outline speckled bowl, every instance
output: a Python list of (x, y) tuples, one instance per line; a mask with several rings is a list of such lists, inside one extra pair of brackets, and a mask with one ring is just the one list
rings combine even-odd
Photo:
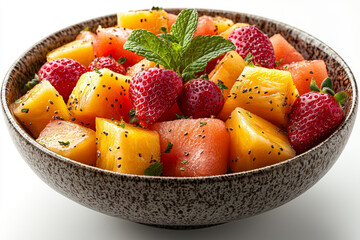
[[(53, 34), (37, 43), (20, 57), (13, 65), (6, 76), (2, 86), (1, 99), (7, 125), (14, 142), (26, 162), (41, 179), (61, 194), (87, 207), (103, 213), (136, 222), (158, 226), (177, 228), (199, 227), (228, 222), (261, 213), (277, 207), (297, 197), (317, 182), (333, 165), (341, 153), (352, 130), (356, 115), (358, 102), (358, 90), (352, 72), (340, 56), (324, 43), (302, 31), (282, 23), (261, 17), (242, 13), (216, 10), (199, 9), (199, 14), (218, 15), (226, 17), (238, 22), (245, 22), (255, 25), (270, 36), (280, 32), (307, 59), (323, 59), (327, 65), (329, 74), (334, 81), (335, 90), (346, 90), (349, 96), (344, 109), (345, 117), (340, 127), (326, 140), (312, 149), (296, 157), (275, 165), (247, 172), (206, 177), (186, 178), (139, 176), (116, 173), (81, 164), (56, 154), (37, 143), (16, 121), (10, 110), (9, 105), (21, 96), (24, 84), (34, 75), (45, 61), (46, 53), (74, 39), (78, 32), (87, 27), (94, 31), (100, 23), (104, 27), (116, 25), (116, 14), (97, 18), (74, 25)], [(173, 13), (178, 13), (181, 9), (167, 9)]]

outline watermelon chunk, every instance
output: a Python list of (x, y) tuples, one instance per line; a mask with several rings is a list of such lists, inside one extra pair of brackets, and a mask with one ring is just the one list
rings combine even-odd
[(283, 66), (283, 65), (292, 63), (293, 62), (303, 61), (304, 57), (285, 39), (281, 34), (274, 34), (270, 39), (271, 43), (272, 43), (275, 55), (276, 62), (280, 62), (279, 66)]
[(313, 77), (319, 87), (323, 80), (328, 77), (326, 66), (323, 60), (310, 60), (312, 61), (307, 61), (295, 62), (291, 64), (285, 65), (283, 66), (283, 70), (287, 70), (291, 73), (293, 81), (300, 94), (301, 95), (305, 93), (310, 92), (310, 83)]
[[(173, 121), (159, 122), (152, 125), (150, 129), (158, 132), (160, 136), (161, 158), (163, 165), (163, 174), (166, 176), (191, 177), (198, 176), (206, 176), (223, 174), (227, 173), (229, 152), (229, 134), (226, 130), (225, 123), (218, 119), (202, 118), (204, 119), (182, 119)], [(168, 148), (172, 145), (172, 149)]]
[(110, 56), (117, 60), (120, 58), (124, 57), (128, 60), (122, 65), (126, 68), (135, 64), (142, 60), (144, 57), (137, 55), (130, 51), (124, 49), (123, 46), (125, 43), (132, 30), (124, 28), (111, 27), (109, 28), (99, 28), (97, 31), (97, 36), (96, 40), (93, 45), (94, 54), (98, 57), (108, 57)]

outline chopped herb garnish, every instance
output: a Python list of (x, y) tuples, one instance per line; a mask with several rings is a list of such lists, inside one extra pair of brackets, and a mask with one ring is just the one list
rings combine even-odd
[(82, 30), (85, 31), (89, 31), (89, 27), (86, 27)]
[(208, 122), (200, 122), (200, 127), (205, 126), (207, 123)]
[(127, 60), (127, 58), (123, 57), (121, 57), (116, 61), (120, 64), (122, 64), (126, 62)]
[(14, 102), (16, 103), (20, 103), (21, 101), (21, 99), (18, 99)]
[(160, 11), (164, 9), (162, 7), (158, 7), (154, 6), (150, 9), (153, 11)]
[(288, 69), (288, 66), (284, 65), (286, 66), (283, 66), (284, 69)]
[(282, 57), (279, 61), (275, 61), (275, 63), (277, 67), (282, 63), (284, 59)]
[(147, 168), (145, 169), (144, 173), (145, 175), (156, 176), (160, 176), (162, 172), (163, 166), (163, 164), (159, 162), (156, 162), (152, 164)]
[(182, 164), (187, 164), (189, 162), (186, 160), (181, 161)]
[(253, 56), (251, 52), (249, 52), (244, 59), (244, 60), (247, 64), (249, 67), (255, 67), (254, 63), (252, 61)]
[(226, 89), (227, 89), (229, 88), (225, 85), (224, 84), (221, 80), (220, 81), (219, 79), (217, 84), (221, 90)]
[(136, 123), (137, 121), (135, 114), (135, 111), (133, 107), (132, 109), (130, 109), (128, 113), (129, 119), (129, 123), (132, 124)]
[(165, 27), (161, 27), (160, 29), (160, 33), (161, 32), (165, 34), (167, 33), (167, 28)]
[(165, 153), (170, 153), (172, 149), (173, 145), (171, 142), (168, 142), (168, 144), (165, 150)]
[(185, 171), (185, 168), (184, 167), (180, 167), (181, 172), (182, 171)]
[(23, 108), (22, 107), (21, 112), (28, 113), (29, 112), (29, 108)]
[(65, 146), (67, 146), (71, 143), (69, 141), (65, 142), (61, 141), (58, 141), (60, 145)]
[(184, 115), (180, 115), (176, 114), (177, 119), (185, 119), (190, 118), (188, 116)]
[(24, 87), (24, 88), (26, 92), (30, 90), (35, 86), (40, 83), (40, 81), (38, 76), (35, 72), (34, 78), (26, 83)]
[(93, 68), (96, 73), (101, 74), (101, 72), (97, 69), (99, 68), (95, 67)]

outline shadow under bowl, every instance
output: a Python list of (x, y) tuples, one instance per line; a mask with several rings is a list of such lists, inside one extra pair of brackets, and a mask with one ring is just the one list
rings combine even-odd
[[(236, 22), (245, 22), (254, 25), (270, 36), (279, 32), (307, 59), (321, 59), (325, 61), (329, 75), (333, 79), (335, 91), (345, 90), (349, 96), (344, 108), (345, 117), (338, 129), (328, 138), (319, 145), (300, 155), (278, 164), (250, 171), (216, 176), (188, 178), (139, 176), (112, 172), (81, 164), (59, 155), (38, 144), (21, 126), (11, 113), (10, 105), (23, 94), (22, 90), (24, 85), (38, 70), (45, 61), (47, 52), (75, 39), (76, 35), (87, 26), (94, 32), (100, 23), (104, 28), (116, 25), (116, 15), (110, 15), (89, 20), (58, 31), (37, 43), (27, 51), (13, 64), (4, 80), (1, 91), (1, 100), (5, 118), (10, 134), (18, 150), (27, 163), (40, 178), (59, 193), (87, 207), (105, 214), (140, 223), (171, 228), (194, 228), (229, 222), (261, 213), (282, 205), (300, 195), (316, 183), (333, 165), (341, 153), (351, 133), (356, 116), (358, 101), (358, 91), (353, 74), (341, 57), (323, 42), (300, 30), (280, 22), (249, 14), (227, 11), (204, 9), (198, 9), (200, 15), (217, 15), (229, 18)], [(166, 9), (172, 13), (179, 13), (182, 9)]]

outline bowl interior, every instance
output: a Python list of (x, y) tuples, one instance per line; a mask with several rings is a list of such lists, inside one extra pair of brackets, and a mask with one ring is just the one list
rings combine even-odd
[[(229, 18), (236, 22), (245, 22), (257, 27), (269, 36), (280, 33), (308, 60), (317, 59), (322, 59), (326, 63), (329, 76), (333, 79), (335, 91), (345, 90), (348, 94), (348, 99), (344, 106), (345, 117), (343, 122), (345, 122), (354, 109), (357, 93), (357, 89), (355, 81), (351, 71), (341, 57), (325, 44), (319, 40), (300, 30), (292, 27), (283, 23), (257, 16), (242, 13), (218, 10), (198, 9), (199, 15), (221, 16)], [(77, 34), (82, 30), (88, 26), (91, 31), (95, 32), (98, 26), (109, 27), (116, 25), (116, 14), (114, 14), (93, 19), (79, 23), (59, 31), (41, 40), (27, 51), (13, 64), (4, 80), (2, 88), (2, 104), (8, 118), (17, 123), (16, 127), (23, 134), (27, 135), (26, 130), (22, 129), (11, 113), (10, 105), (24, 94), (23, 85), (37, 73), (39, 69), (46, 61), (46, 54), (52, 50), (74, 40)], [(167, 12), (178, 14), (182, 9), (166, 9)], [(30, 135), (26, 136), (31, 138)]]

